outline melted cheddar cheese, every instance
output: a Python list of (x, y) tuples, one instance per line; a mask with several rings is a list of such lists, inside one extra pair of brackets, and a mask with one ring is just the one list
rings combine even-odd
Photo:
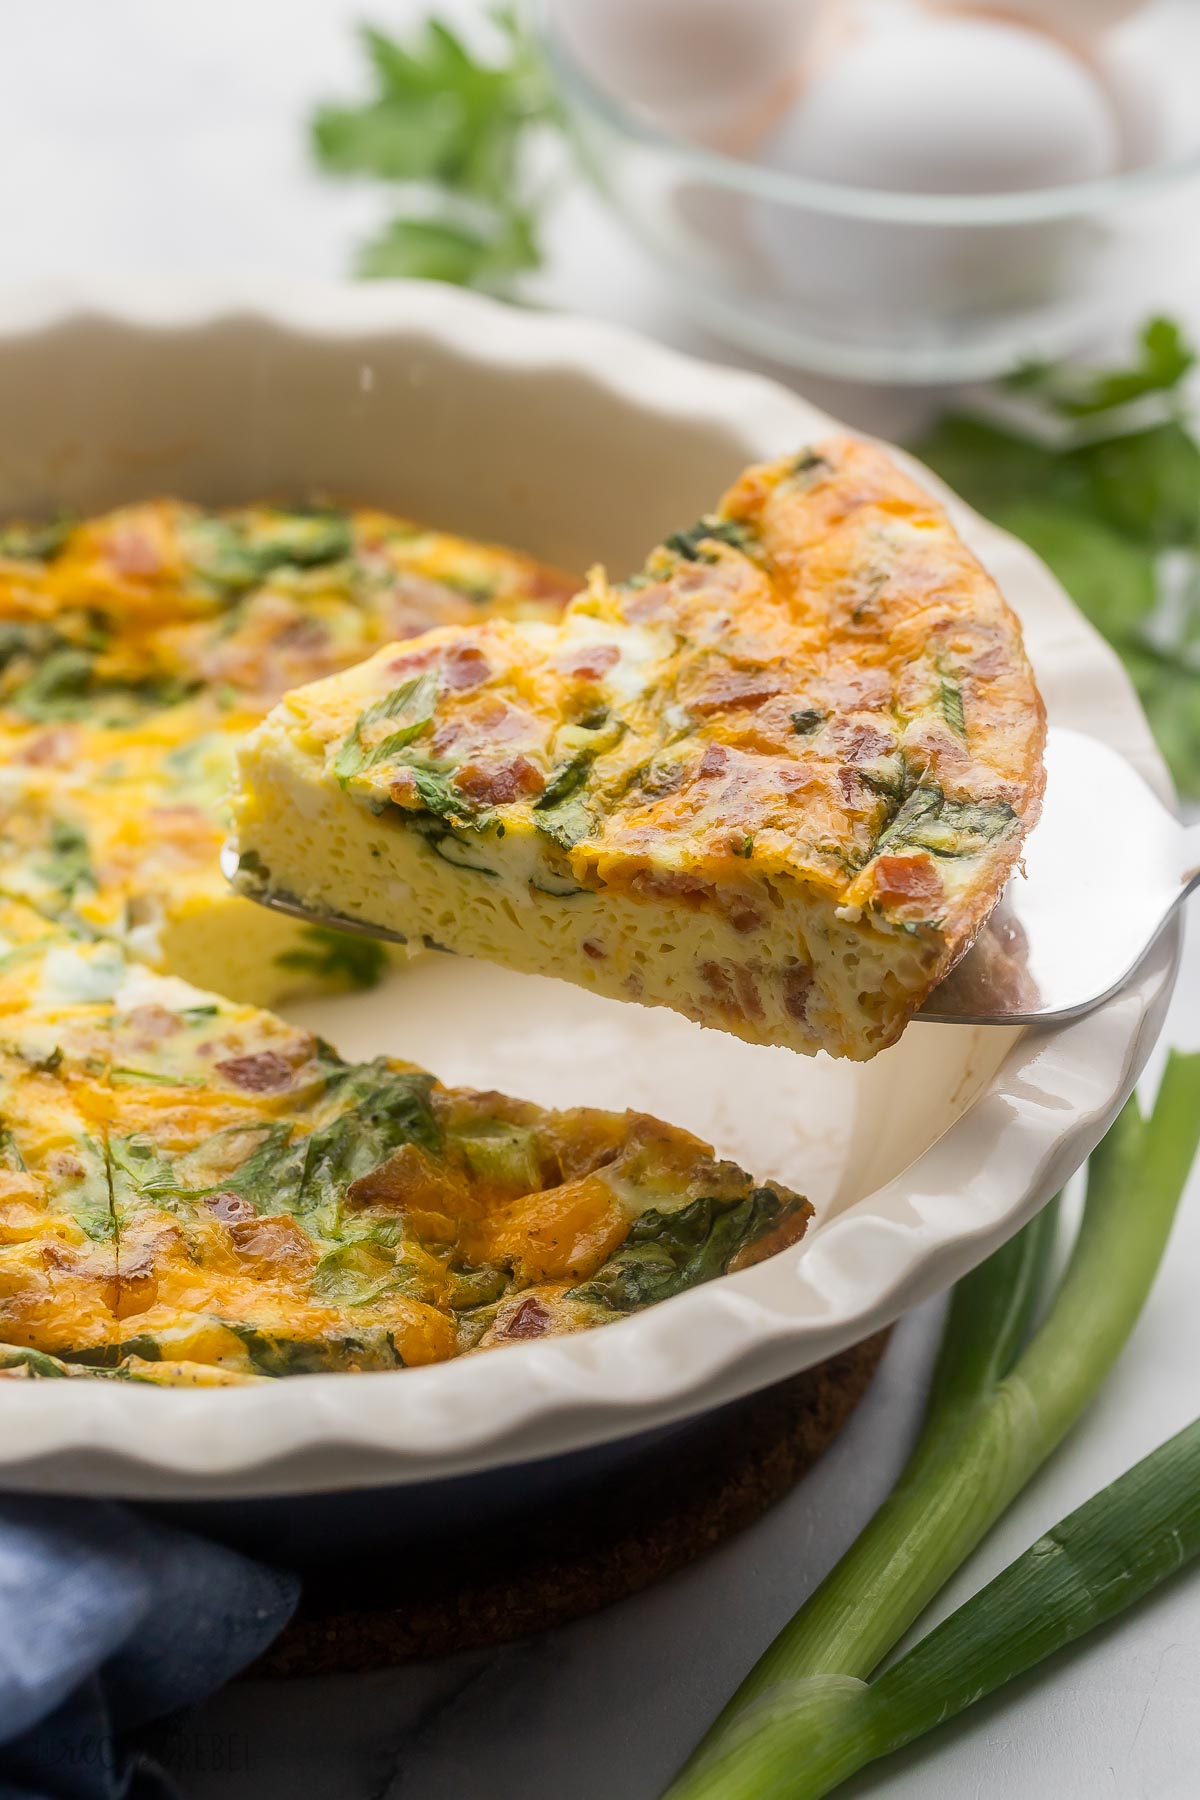
[(70, 527), (0, 531), (0, 877), (5, 891), (74, 928), (116, 937), (140, 959), (266, 1005), (293, 992), (371, 975), (383, 955), (248, 906), (231, 894), (219, 871), (219, 851), (227, 829), (226, 802), (236, 744), (287, 688), (345, 668), (397, 637), (485, 617), (548, 620), (558, 616), (569, 591), (568, 579), (515, 552), (430, 531), (377, 511), (246, 509), (217, 513), (165, 499), (129, 507)]
[(429, 943), (575, 981), (611, 996), (664, 1005), (752, 1040), (865, 1059), (894, 1041), (923, 999), (967, 948), (1002, 890), (1041, 803), (1044, 714), (1013, 616), (938, 504), (872, 446), (840, 439), (743, 475), (714, 515), (666, 540), (635, 579), (615, 586), (598, 572), (559, 623), (495, 621), (432, 632), (286, 697), (243, 747), (234, 815), (244, 884)]

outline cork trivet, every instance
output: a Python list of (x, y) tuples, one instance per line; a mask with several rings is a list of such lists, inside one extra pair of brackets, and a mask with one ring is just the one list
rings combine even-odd
[(830, 1445), (867, 1389), (889, 1337), (885, 1332), (722, 1413), (710, 1429), (664, 1445), (660, 1454), (598, 1483), (594, 1500), (583, 1494), (537, 1507), (484, 1533), (452, 1539), (421, 1558), (396, 1557), (391, 1572), (377, 1553), (359, 1571), (352, 1562), (310, 1574), (296, 1618), (247, 1675), (285, 1677), (371, 1670), (520, 1639), (600, 1609), (653, 1584), (746, 1528), (785, 1495)]

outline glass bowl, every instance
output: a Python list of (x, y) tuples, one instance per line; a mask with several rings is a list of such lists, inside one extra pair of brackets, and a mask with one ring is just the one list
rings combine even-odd
[(1136, 79), (1150, 61), (1162, 82), (1153, 107), (1163, 146), (1155, 163), (1095, 181), (1022, 193), (961, 196), (874, 191), (793, 176), (679, 137), (599, 84), (572, 47), (567, 0), (544, 0), (536, 15), (542, 49), (562, 99), (582, 166), (620, 218), (668, 274), (684, 307), (706, 327), (758, 356), (843, 377), (897, 383), (961, 382), (992, 378), (1031, 358), (1055, 358), (1148, 306), (1161, 308), (1187, 286), (1186, 261), (1197, 262), (1200, 143), (1192, 90), (1200, 59), (1200, 7), (1191, 0), (1166, 0), (1113, 43), (1120, 79)]

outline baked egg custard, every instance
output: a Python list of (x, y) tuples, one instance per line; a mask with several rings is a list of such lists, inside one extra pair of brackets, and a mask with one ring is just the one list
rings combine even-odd
[(390, 646), (347, 672), (289, 693), (242, 746), (233, 812), (243, 888), (518, 969), (563, 977), (613, 997), (662, 1005), (755, 1042), (864, 1060), (894, 1042), (927, 994), (965, 952), (1002, 891), (1041, 806), (1045, 717), (1015, 618), (940, 506), (876, 447), (841, 437), (743, 474), (713, 514), (664, 540), (639, 575), (616, 585), (598, 571), (559, 622), (489, 619)]

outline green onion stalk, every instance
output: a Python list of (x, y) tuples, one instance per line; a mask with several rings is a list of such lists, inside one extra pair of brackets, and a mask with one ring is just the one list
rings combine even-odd
[[(751, 1671), (671, 1788), (666, 1800), (802, 1800), (828, 1792), (858, 1766), (919, 1734), (1099, 1620), (1089, 1588), (1073, 1588), (1058, 1557), (1037, 1546), (871, 1686), (870, 1677), (1069, 1431), (1099, 1390), (1133, 1329), (1157, 1272), (1200, 1137), (1200, 1055), (1170, 1057), (1153, 1111), (1147, 1119), (1131, 1099), (1090, 1161), (1081, 1225), (1065, 1273), (1039, 1327), (1032, 1331), (1054, 1246), (1055, 1210), (1048, 1209), (955, 1289), (922, 1432), (898, 1485), (865, 1530)], [(1200, 1441), (1185, 1433), (1171, 1453), (1183, 1473), (1162, 1485), (1164, 1495), (1188, 1496), (1188, 1509), (1166, 1507), (1154, 1546), (1145, 1538), (1147, 1475), (1136, 1470), (1060, 1527), (1074, 1548), (1097, 1518), (1104, 1524), (1094, 1552), (1115, 1604), (1142, 1591), (1150, 1570), (1174, 1567), (1191, 1549), (1195, 1531), (1187, 1477), (1200, 1457)], [(1117, 1567), (1124, 1555), (1131, 1569), (1123, 1584)]]

